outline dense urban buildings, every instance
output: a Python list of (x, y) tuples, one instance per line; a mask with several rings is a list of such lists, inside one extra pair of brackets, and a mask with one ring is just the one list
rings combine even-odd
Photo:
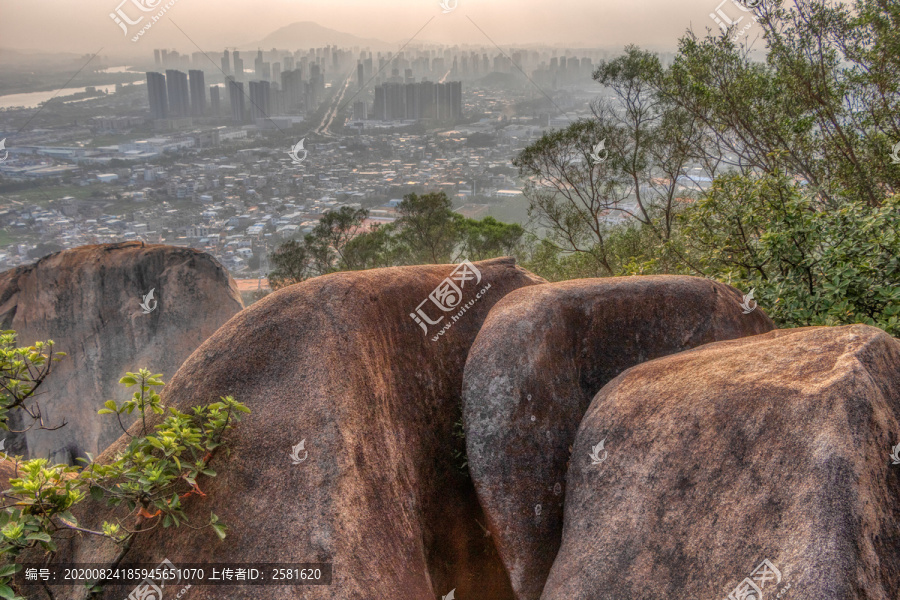
[(462, 118), (462, 82), (435, 83), (426, 81), (417, 83), (386, 83), (376, 87), (372, 118), (388, 121), (397, 119), (408, 120), (432, 119), (439, 120), (454, 120)]
[[(601, 51), (584, 51), (581, 55), (551, 50), (510, 50), (409, 49), (400, 53), (331, 46), (297, 51), (253, 50), (253, 71), (245, 71), (241, 51), (229, 48), (214, 56), (157, 48), (147, 60), (140, 85), (121, 85), (108, 95), (99, 93), (71, 106), (87, 115), (75, 125), (37, 130), (20, 139), (0, 169), (2, 180), (37, 186), (37, 192), (13, 192), (9, 203), (0, 208), (0, 227), (9, 232), (9, 244), (0, 251), (0, 268), (22, 264), (51, 241), (66, 248), (88, 243), (134, 239), (190, 246), (211, 252), (238, 277), (264, 274), (263, 256), (284, 240), (305, 235), (326, 212), (348, 205), (370, 208), (368, 226), (396, 219), (396, 206), (405, 193), (444, 190), (462, 213), (475, 219), (489, 214), (523, 223), (527, 216), (517, 206), (522, 191), (510, 158), (549, 128), (562, 127), (588, 111), (588, 102), (597, 95), (591, 77), (594, 61), (606, 55)], [(287, 152), (303, 138), (308, 156), (300, 166), (291, 162)], [(89, 142), (100, 135), (107, 141), (99, 145)], [(43, 203), (44, 194), (57, 199)]]
[[(173, 50), (154, 49), (155, 65), (166, 67), (167, 104), (162, 102), (157, 76), (147, 90), (153, 119), (229, 115), (233, 123), (252, 123), (278, 116), (301, 116), (320, 105), (326, 94), (326, 81), (336, 82), (351, 76), (355, 87), (351, 117), (353, 121), (414, 121), (455, 122), (464, 118), (463, 89), (467, 82), (492, 74), (507, 74), (519, 78), (519, 68), (529, 69), (532, 83), (552, 89), (588, 80), (593, 70), (593, 58), (589, 56), (550, 56), (547, 51), (520, 50), (510, 53), (445, 50), (414, 50), (397, 53), (329, 47), (295, 52), (256, 49), (252, 73), (245, 71), (240, 51), (225, 49), (218, 61), (221, 69), (211, 68), (217, 62), (200, 53), (188, 56)], [(189, 71), (189, 87), (184, 87), (184, 71)], [(213, 93), (220, 94), (217, 107), (213, 106)], [(184, 126), (184, 121), (169, 121), (172, 126)], [(245, 85), (232, 88), (230, 81)], [(219, 92), (212, 91), (217, 87), (226, 88)]]

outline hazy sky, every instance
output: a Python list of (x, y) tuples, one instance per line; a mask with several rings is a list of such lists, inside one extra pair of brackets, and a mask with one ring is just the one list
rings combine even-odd
[[(137, 42), (131, 42), (109, 16), (123, 0), (0, 0), (0, 49), (33, 50), (93, 53), (102, 47), (105, 55), (129, 55), (136, 52), (145, 55), (156, 47), (169, 47), (188, 52), (197, 51), (186, 35), (205, 50), (219, 51), (222, 47), (253, 43), (280, 27), (298, 21), (312, 21), (329, 28), (367, 38), (375, 38), (394, 43), (409, 40), (431, 17), (435, 17), (416, 39), (441, 43), (490, 44), (471, 22), (475, 21), (490, 38), (502, 45), (535, 43), (601, 46), (620, 46), (631, 42), (660, 49), (674, 46), (678, 37), (691, 25), (697, 32), (715, 26), (709, 16), (721, 0), (681, 0), (677, 2), (657, 0), (458, 0), (457, 8), (444, 15), (439, 0), (180, 0)], [(173, 0), (127, 0), (121, 9), (135, 20), (140, 14), (151, 15)], [(156, 7), (153, 13), (141, 13), (131, 2), (143, 2)]]

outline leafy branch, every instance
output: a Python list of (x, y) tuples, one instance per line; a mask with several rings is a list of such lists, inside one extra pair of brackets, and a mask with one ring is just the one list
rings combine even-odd
[(25, 403), (35, 395), (38, 389), (51, 372), (53, 363), (61, 359), (66, 353), (53, 352), (54, 341), (38, 342), (31, 346), (17, 347), (17, 335), (15, 331), (8, 330), (0, 333), (0, 429), (9, 430), (8, 421), (10, 411), (20, 409), (31, 417), (32, 423), (26, 430), (30, 429), (37, 423), (40, 429), (52, 430), (61, 428), (66, 423), (52, 428), (44, 425), (39, 403), (35, 401), (30, 407)]
[[(105, 538), (119, 545), (123, 556), (135, 535), (160, 527), (190, 526), (183, 504), (192, 495), (205, 496), (197, 482), (202, 476), (215, 477), (217, 473), (208, 466), (216, 450), (223, 445), (226, 432), (235, 426), (249, 409), (229, 396), (209, 405), (194, 407), (189, 414), (163, 405), (156, 389), (164, 385), (160, 375), (141, 368), (137, 373), (127, 373), (119, 382), (128, 387), (138, 387), (129, 400), (122, 402), (108, 400), (98, 414), (115, 414), (120, 426), (131, 438), (127, 447), (108, 464), (97, 464), (89, 454), (87, 459), (78, 459), (84, 466), (52, 465), (44, 458), (15, 462), (16, 478), (10, 480), (11, 488), (0, 495), (4, 503), (0, 512), (0, 599), (20, 600), (10, 583), (18, 567), (14, 560), (26, 549), (40, 545), (49, 554), (57, 551), (52, 535), (63, 530)], [(72, 512), (72, 507), (88, 499), (115, 507), (124, 505), (129, 513), (113, 522), (103, 522), (100, 531), (82, 527)], [(130, 435), (121, 416), (138, 412), (141, 425), (139, 435)], [(208, 521), (200, 527), (209, 527), (223, 540), (228, 528), (211, 512)], [(162, 416), (167, 410), (169, 415), (151, 430), (147, 422), (148, 411)], [(24, 386), (11, 389), (34, 390), (23, 377)]]

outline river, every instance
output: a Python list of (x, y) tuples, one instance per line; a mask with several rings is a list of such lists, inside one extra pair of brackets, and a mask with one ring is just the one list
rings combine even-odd
[[(56, 96), (68, 96), (86, 91), (86, 87), (74, 87), (72, 88), (65, 88), (57, 92), (56, 90), (4, 95), (0, 96), (0, 109), (15, 107), (21, 107), (32, 108), (37, 107), (40, 103), (50, 99)], [(110, 93), (115, 92), (116, 84), (92, 86), (99, 91), (104, 91)], [(135, 81), (134, 84), (144, 83), (144, 81)]]

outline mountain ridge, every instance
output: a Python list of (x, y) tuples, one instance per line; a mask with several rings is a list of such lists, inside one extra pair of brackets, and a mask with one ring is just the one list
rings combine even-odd
[(241, 45), (243, 50), (248, 47), (264, 49), (277, 48), (293, 50), (332, 45), (343, 47), (354, 46), (393, 47), (393, 44), (375, 38), (362, 38), (355, 35), (328, 28), (311, 21), (298, 21), (282, 27), (272, 32), (254, 44)]

